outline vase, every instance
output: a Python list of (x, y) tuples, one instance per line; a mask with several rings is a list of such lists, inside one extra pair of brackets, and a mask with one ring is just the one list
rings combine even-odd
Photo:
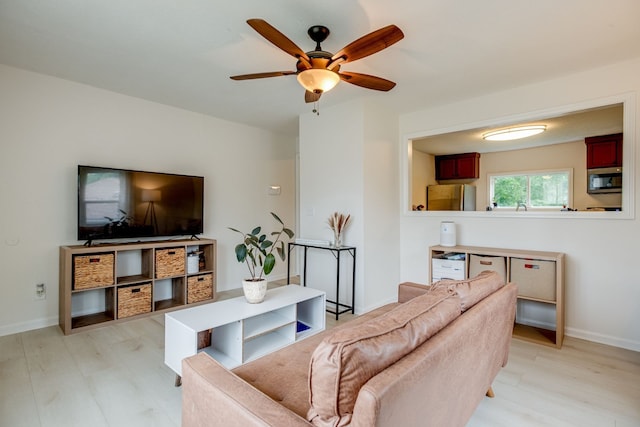
[(342, 234), (338, 232), (334, 231), (334, 239), (333, 246), (337, 248), (340, 248), (342, 245)]
[(260, 280), (242, 280), (243, 288), (244, 295), (248, 303), (254, 304), (261, 303), (264, 299), (266, 294), (267, 288), (267, 279), (262, 279)]

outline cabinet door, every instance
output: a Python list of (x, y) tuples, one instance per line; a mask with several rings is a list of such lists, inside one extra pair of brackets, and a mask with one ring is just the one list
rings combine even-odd
[(453, 179), (457, 178), (457, 161), (455, 157), (447, 156), (436, 156), (436, 180), (442, 180)]
[(478, 156), (472, 155), (466, 155), (460, 156), (457, 160), (457, 178), (462, 179), (476, 179), (479, 177)]
[(596, 168), (617, 167), (622, 166), (622, 134), (615, 134), (611, 135), (606, 135), (602, 136), (585, 138), (585, 142), (587, 147), (587, 168), (590, 169)]

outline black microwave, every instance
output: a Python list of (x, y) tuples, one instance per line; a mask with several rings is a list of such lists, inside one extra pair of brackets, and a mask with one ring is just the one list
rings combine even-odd
[(612, 193), (622, 193), (622, 167), (613, 167), (611, 168), (605, 168), (591, 169), (587, 170), (588, 194)]

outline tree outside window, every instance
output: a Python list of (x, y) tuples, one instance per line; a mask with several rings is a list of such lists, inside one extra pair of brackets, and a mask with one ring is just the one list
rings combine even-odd
[(489, 174), (491, 200), (499, 208), (516, 208), (521, 205), (530, 208), (559, 208), (570, 206), (571, 199), (572, 177), (571, 170), (564, 170), (560, 171), (541, 171), (516, 174)]

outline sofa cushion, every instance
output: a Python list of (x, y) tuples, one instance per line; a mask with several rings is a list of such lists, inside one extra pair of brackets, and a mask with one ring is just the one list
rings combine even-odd
[(357, 396), (361, 386), (384, 369), (415, 349), (461, 314), (460, 300), (445, 287), (436, 287), (427, 293), (398, 306), (387, 313), (369, 321), (351, 328), (346, 328), (328, 336), (319, 344), (312, 355), (309, 372), (310, 407), (307, 417), (315, 426), (340, 426), (349, 424)]
[(235, 374), (288, 409), (305, 418), (309, 409), (308, 371), (312, 353), (324, 337), (340, 329), (352, 327), (388, 312), (399, 304), (392, 303), (366, 313), (338, 326), (333, 329), (324, 331), (316, 335), (304, 339), (277, 351), (232, 369)]
[(482, 272), (473, 278), (462, 280), (442, 280), (432, 285), (432, 287), (445, 287), (449, 292), (458, 296), (460, 300), (461, 308), (463, 312), (467, 310), (478, 302), (494, 292), (498, 289), (505, 285), (505, 283), (501, 276), (496, 271), (486, 271)]

